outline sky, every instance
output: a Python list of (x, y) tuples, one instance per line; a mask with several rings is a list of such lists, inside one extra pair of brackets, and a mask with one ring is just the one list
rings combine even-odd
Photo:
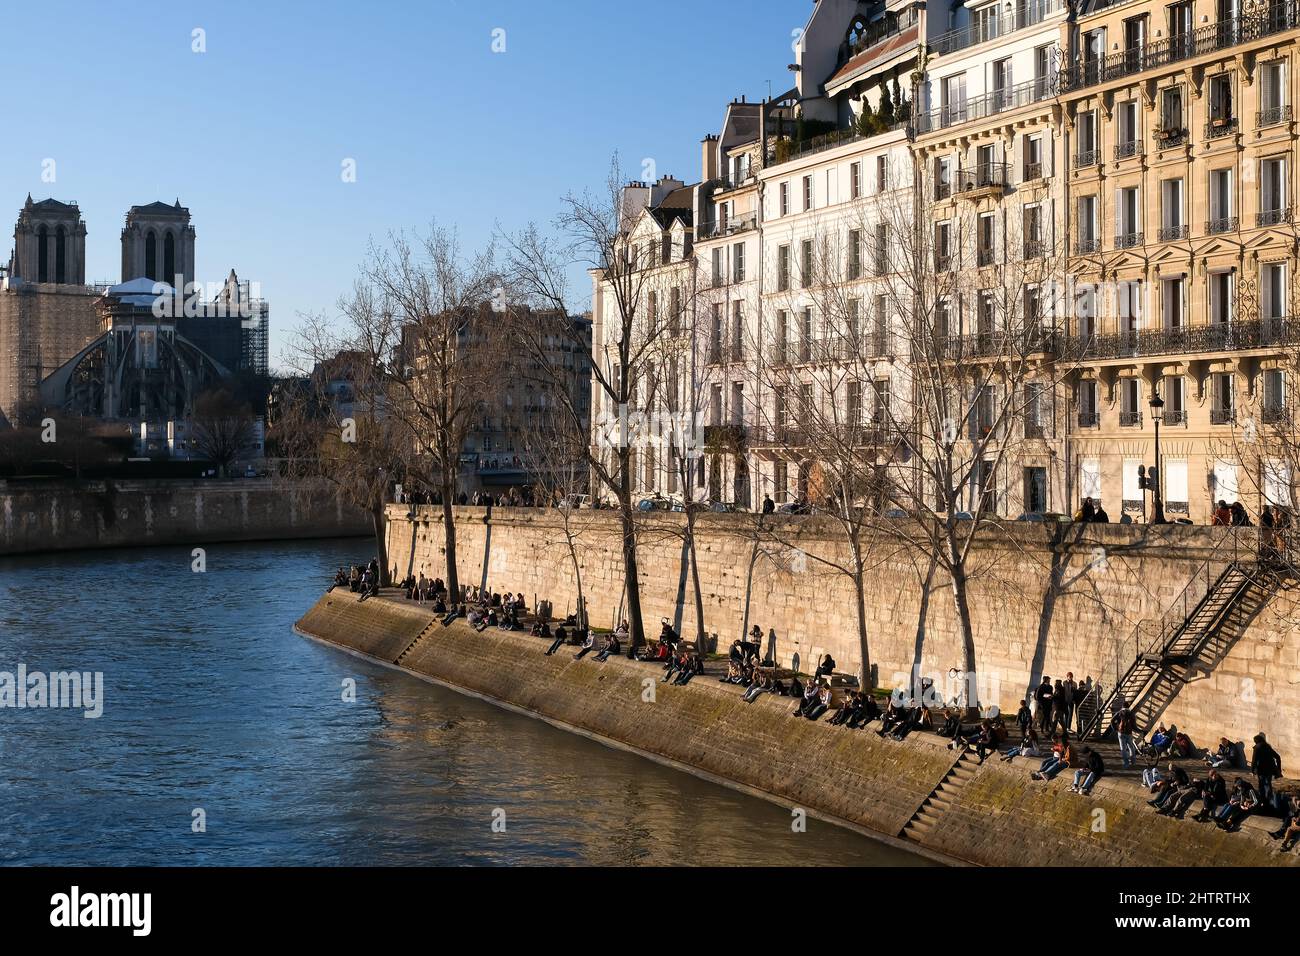
[[(301, 312), (334, 314), (372, 239), (383, 241), (391, 231), (455, 225), (463, 246), (477, 249), (497, 231), (552, 223), (565, 193), (600, 189), (616, 151), (628, 178), (642, 178), (647, 159), (657, 174), (698, 181), (702, 137), (719, 131), (727, 102), (743, 95), (754, 101), (791, 86), (792, 36), (812, 13), (810, 0), (752, 0), (744, 5), (678, 0), (645, 4), (620, 0), (315, 0), (43, 1), (7, 4), (0, 30), (0, 85), (8, 102), (0, 132), (0, 257), (7, 263), (14, 222), (27, 195), (78, 202), (87, 226), (87, 281), (120, 279), (120, 228), (130, 205), (179, 200), (191, 211), (199, 282), (220, 282), (231, 269), (260, 286), (271, 307), (271, 356), (275, 368)], [(572, 307), (587, 308), (591, 292), (580, 269), (574, 271)]]

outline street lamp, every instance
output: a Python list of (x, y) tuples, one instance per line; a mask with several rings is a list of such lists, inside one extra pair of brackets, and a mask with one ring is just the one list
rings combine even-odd
[(1149, 403), (1153, 420), (1155, 425), (1155, 465), (1151, 479), (1151, 485), (1153, 497), (1153, 522), (1157, 524), (1166, 524), (1160, 485), (1160, 480), (1162, 473), (1159, 439), (1164, 403), (1160, 397), (1157, 389), (1153, 387), (1152, 396)]

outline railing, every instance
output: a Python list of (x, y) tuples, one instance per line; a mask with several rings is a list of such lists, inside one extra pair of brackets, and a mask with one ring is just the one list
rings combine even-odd
[(951, 195), (952, 189), (950, 182), (939, 180), (934, 183), (934, 195), (935, 201), (941, 201), (948, 198)]
[(1174, 426), (1185, 426), (1188, 421), (1188, 414), (1186, 410), (1180, 410), (1166, 409), (1161, 416), (1161, 423), (1167, 427)]
[(1292, 211), (1290, 206), (1285, 208), (1269, 210), (1258, 212), (1256, 218), (1256, 223), (1257, 227), (1262, 227), (1273, 226), (1292, 222)]
[(1116, 161), (1140, 155), (1143, 153), (1143, 143), (1139, 140), (1133, 140), (1128, 142), (1117, 144), (1114, 148), (1114, 157)]
[(1042, 439), (1046, 437), (1046, 428), (1040, 423), (1035, 421), (1027, 420), (1023, 423), (1023, 436), (1027, 439)]
[(936, 352), (942, 360), (958, 362), (969, 359), (992, 358), (1039, 353), (1053, 353), (1056, 347), (1056, 335), (1052, 330), (1039, 328), (1022, 329), (1012, 331), (998, 331), (978, 332), (966, 335), (940, 334), (936, 336)]
[(1078, 411), (1078, 424), (1080, 428), (1095, 428), (1100, 426), (1100, 413), (1096, 411)]
[(995, 260), (995, 251), (991, 248), (981, 246), (977, 250), (977, 254), (976, 258), (978, 266), (983, 267), (988, 266), (993, 264)]
[(1239, 221), (1237, 217), (1221, 217), (1206, 221), (1206, 234), (1210, 235), (1233, 231), (1237, 230)]
[(1081, 238), (1076, 241), (1075, 247), (1078, 254), (1093, 254), (1100, 251), (1100, 240), (1093, 238)]
[[(845, 144), (868, 138), (864, 136), (855, 128), (848, 128), (819, 135), (800, 142), (789, 140), (782, 157), (775, 148), (767, 151), (767, 166), (769, 167), (838, 147)], [(904, 119), (892, 124), (873, 136), (904, 129), (908, 124)]]
[(1141, 411), (1121, 411), (1119, 415), (1119, 423), (1121, 427), (1140, 427), (1142, 424), (1143, 416)]
[(1234, 134), (1238, 128), (1238, 118), (1232, 118), (1221, 118), (1213, 119), (1205, 125), (1205, 139), (1214, 139)]
[(934, 53), (945, 55), (971, 46), (990, 41), (1039, 23), (1062, 8), (1061, 0), (1031, 0), (1026, 3), (1018, 4), (1014, 10), (995, 17), (979, 20), (965, 27), (949, 31), (937, 37), (933, 43)]
[(1266, 405), (1262, 410), (1261, 417), (1264, 424), (1280, 424), (1290, 421), (1289, 409), (1284, 405)]
[(1168, 225), (1159, 227), (1158, 232), (1158, 240), (1162, 242), (1174, 241), (1186, 239), (1189, 233), (1188, 226), (1184, 225)]
[(1288, 318), (1275, 318), (1259, 321), (1237, 321), (1226, 323), (1124, 332), (1111, 335), (1095, 335), (1081, 341), (1083, 359), (1107, 359), (1174, 354), (1234, 351), (1300, 344), (1300, 323)]
[(744, 447), (747, 431), (743, 424), (735, 423), (715, 425), (707, 425), (703, 428), (705, 445), (710, 448), (738, 449)]
[(758, 227), (758, 217), (756, 212), (747, 214), (733, 216), (723, 221), (702, 224), (696, 227), (696, 240), (700, 241), (723, 236), (727, 236), (754, 229)]
[(989, 188), (1004, 188), (1008, 185), (1010, 165), (1005, 163), (987, 162), (976, 164), (973, 168), (958, 170), (957, 175), (957, 189), (961, 192), (978, 189)]
[(1154, 136), (1156, 143), (1157, 149), (1162, 150), (1185, 145), (1189, 142), (1189, 135), (1187, 130), (1182, 128), (1166, 128), (1156, 130)]
[(1288, 106), (1274, 107), (1256, 112), (1256, 127), (1261, 128), (1291, 121), (1293, 116), (1292, 107)]
[(1115, 240), (1114, 248), (1119, 249), (1133, 248), (1142, 245), (1144, 236), (1143, 232), (1131, 232), (1116, 235)]
[(1040, 259), (1046, 257), (1047, 249), (1046, 244), (1042, 240), (1032, 239), (1025, 239), (1023, 245), (1023, 258), (1026, 260)]
[(1026, 183), (1044, 178), (1044, 166), (1042, 162), (1027, 162), (1024, 167), (1023, 179)]
[(1096, 166), (1099, 161), (1100, 151), (1096, 149), (1081, 151), (1074, 156), (1074, 168), (1086, 168)]
[(1275, 1), (1262, 13), (1242, 14), (1126, 50), (1089, 59), (1061, 71), (1063, 89), (1073, 91), (1118, 79), (1262, 38), (1290, 29), (1297, 25), (1297, 0)]
[(1212, 425), (1222, 425), (1235, 423), (1236, 418), (1235, 409), (1229, 408), (1215, 408), (1211, 410), (1210, 419)]
[(957, 125), (1044, 100), (1056, 96), (1058, 87), (1055, 75), (1032, 80), (1007, 88), (990, 92), (954, 105), (950, 105), (916, 117), (915, 129), (918, 134)]

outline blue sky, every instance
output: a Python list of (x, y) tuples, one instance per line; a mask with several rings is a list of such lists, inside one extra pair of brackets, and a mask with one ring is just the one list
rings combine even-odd
[[(677, 0), (647, 4), (617, 0), (451, 0), (130, 2), (46, 0), (8, 5), (0, 35), (0, 84), (7, 102), (0, 152), (0, 222), (5, 260), (12, 244), (10, 226), (27, 194), (79, 202), (88, 229), (87, 280), (119, 279), (119, 231), (129, 205), (180, 198), (194, 216), (199, 281), (219, 281), (233, 266), (271, 301), (273, 365), (301, 311), (329, 311), (350, 284), (369, 238), (438, 221), (457, 225), (466, 245), (478, 245), (501, 227), (551, 222), (563, 193), (599, 186), (615, 149), (629, 174), (639, 175), (643, 159), (691, 183), (699, 176), (700, 138), (719, 129), (726, 102), (743, 94), (753, 99), (788, 88), (791, 35), (812, 12), (808, 0), (755, 0), (743, 5)], [(206, 53), (192, 52), (194, 29), (205, 30)], [(493, 30), (504, 29), (505, 53), (493, 53)], [(343, 183), (342, 163), (356, 162), (356, 182)], [(48, 159), (54, 159), (54, 183), (41, 180)]]

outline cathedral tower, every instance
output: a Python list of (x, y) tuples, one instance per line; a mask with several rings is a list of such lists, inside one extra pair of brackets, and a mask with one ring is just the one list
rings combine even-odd
[(143, 278), (164, 282), (183, 291), (185, 285), (194, 281), (195, 272), (194, 257), (195, 232), (190, 223), (190, 212), (177, 201), (173, 206), (160, 202), (130, 207), (121, 236), (122, 260), (122, 282)]

